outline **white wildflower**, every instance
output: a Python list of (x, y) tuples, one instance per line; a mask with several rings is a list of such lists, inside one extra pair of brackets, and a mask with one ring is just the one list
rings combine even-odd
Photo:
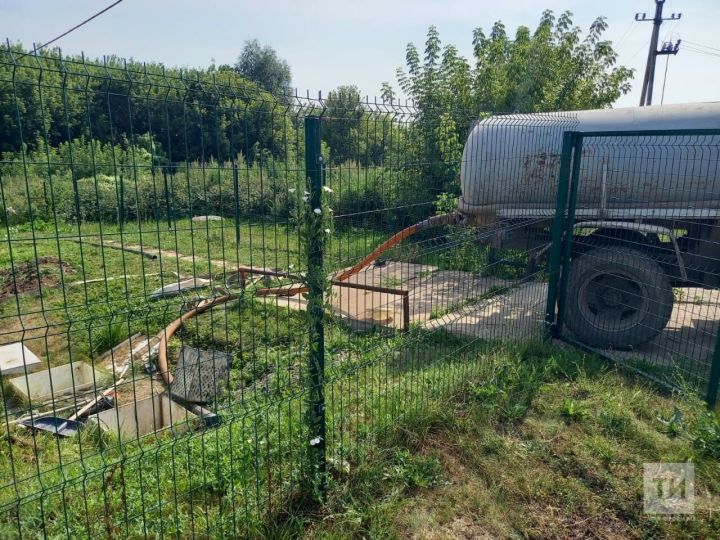
[(309, 197), (307, 196), (303, 196), (302, 198), (303, 202), (307, 202), (309, 201)]
[(296, 192), (296, 188), (289, 188), (288, 190), (289, 194), (290, 192), (291, 194)]
[(322, 438), (318, 436), (310, 440), (310, 445), (313, 446), (319, 445), (322, 439)]
[(323, 190), (328, 193), (333, 193), (333, 191), (330, 187), (326, 186), (323, 186)]
[(308, 196), (311, 194), (307, 191), (304, 191), (304, 195)]
[(328, 234), (332, 233), (330, 232), (332, 231), (328, 228), (324, 229), (324, 232)]
[(294, 264), (290, 263), (288, 267), (289, 269), (293, 269), (294, 268)]
[(313, 210), (315, 214), (319, 215), (323, 212), (322, 211), (320, 208), (316, 208)]

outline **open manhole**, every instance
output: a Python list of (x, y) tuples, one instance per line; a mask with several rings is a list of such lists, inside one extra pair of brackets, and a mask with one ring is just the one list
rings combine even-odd
[(166, 429), (170, 429), (176, 435), (184, 433), (190, 429), (192, 423), (196, 419), (196, 415), (172, 401), (168, 395), (164, 394), (155, 394), (150, 397), (115, 408), (106, 410), (89, 417), (91, 421), (97, 422), (102, 430), (113, 434), (122, 440), (134, 440), (146, 435)]

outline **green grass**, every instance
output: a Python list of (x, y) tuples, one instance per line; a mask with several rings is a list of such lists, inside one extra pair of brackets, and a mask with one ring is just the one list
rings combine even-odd
[[(607, 364), (573, 351), (538, 344), (508, 345), (481, 342), (415, 328), (407, 334), (352, 333), (340, 322), (328, 320), (326, 339), (327, 440), (332, 479), (328, 503), (319, 509), (296, 499), (308, 438), (302, 425), (304, 396), (298, 392), (306, 370), (304, 315), (255, 300), (242, 299), (194, 318), (171, 343), (171, 356), (182, 342), (234, 352), (230, 387), (214, 406), (225, 418), (221, 427), (173, 438), (167, 432), (122, 444), (90, 428), (76, 438), (58, 441), (44, 432), (36, 435), (1, 428), (0, 470), (8, 483), (0, 498), (2, 537), (15, 537), (19, 525), (27, 536), (49, 535), (222, 537), (242, 534), (254, 537), (404, 537), (432, 533), (443, 538), (459, 528), (462, 534), (500, 536), (543, 536), (577, 527), (616, 527), (622, 535), (655, 536), (683, 531), (673, 524), (659, 523), (641, 514), (639, 472), (644, 461), (695, 461), (699, 490), (697, 520), (688, 531), (701, 535), (719, 525), (709, 513), (720, 482), (718, 420), (689, 398), (662, 395), (646, 384), (606, 368)], [(682, 410), (682, 420), (667, 428), (676, 406)]]
[[(213, 407), (224, 416), (221, 427), (172, 439), (167, 432), (124, 443), (87, 427), (79, 437), (55, 441), (50, 434), (32, 434), (0, 427), (5, 444), (0, 447), (0, 468), (8, 484), (0, 496), (0, 507), (4, 512), (0, 530), (3, 537), (13, 537), (19, 525), (28, 536), (39, 534), (41, 521), (45, 522), (48, 535), (168, 535), (218, 537), (230, 530), (260, 533), (267, 525), (262, 516), (280, 507), (298, 488), (304, 453), (309, 439), (302, 424), (304, 396), (299, 392), (306, 364), (302, 314), (286, 314), (277, 319), (275, 307), (253, 300), (204, 314), (183, 329), (181, 338), (203, 347), (233, 347), (234, 357), (230, 388)], [(421, 408), (426, 399), (463, 378), (463, 374), (473, 368), (479, 346), (440, 332), (390, 336), (374, 333), (360, 335), (349, 332), (343, 325), (332, 323), (328, 326), (327, 347), (328, 444), (332, 461), (339, 467), (371, 445), (376, 435), (406, 413)], [(180, 343), (174, 339), (171, 351)]]
[[(509, 349), (483, 357), (483, 366), (470, 379), (429, 400), (424, 407), (404, 417), (381, 437), (371, 457), (334, 481), (327, 504), (311, 516), (298, 511), (288, 516), (278, 536), (312, 538), (711, 538), (720, 530), (720, 419), (692, 396), (664, 395), (641, 381), (625, 375), (577, 353), (537, 346)], [(694, 462), (696, 483), (695, 514), (686, 520), (665, 520), (643, 513), (643, 462)], [(680, 425), (670, 429), (662, 419), (682, 410)]]

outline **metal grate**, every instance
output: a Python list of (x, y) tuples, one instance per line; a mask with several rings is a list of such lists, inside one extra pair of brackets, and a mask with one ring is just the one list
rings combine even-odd
[(169, 387), (171, 395), (187, 402), (200, 403), (206, 403), (214, 400), (227, 386), (229, 382), (229, 369), (233, 358), (227, 353), (216, 351), (207, 351), (184, 345), (182, 349), (173, 372), (173, 380)]

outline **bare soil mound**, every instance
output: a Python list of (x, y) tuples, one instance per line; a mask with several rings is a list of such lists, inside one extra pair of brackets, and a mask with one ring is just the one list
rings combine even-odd
[(74, 274), (75, 270), (67, 263), (54, 256), (45, 256), (37, 259), (20, 263), (11, 268), (0, 269), (0, 300), (23, 293), (39, 291), (41, 287), (51, 287), (60, 284), (62, 275)]

